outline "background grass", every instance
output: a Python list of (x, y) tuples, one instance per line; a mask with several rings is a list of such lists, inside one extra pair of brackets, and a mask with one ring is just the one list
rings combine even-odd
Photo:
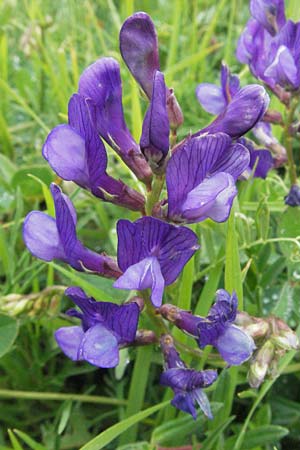
[[(184, 112), (185, 121), (179, 132), (179, 138), (206, 125), (211, 119), (197, 103), (194, 93), (198, 82), (218, 82), (220, 63), (224, 58), (234, 72), (241, 72), (241, 83), (254, 82), (249, 72), (238, 64), (234, 56), (236, 41), (248, 17), (248, 2), (244, 0), (115, 1), (111, 0), (3, 0), (0, 8), (0, 308), (4, 314), (0, 318), (0, 448), (78, 449), (98, 434), (114, 424), (119, 424), (84, 448), (130, 449), (143, 450), (162, 445), (166, 446), (202, 443), (204, 449), (231, 449), (243, 441), (242, 449), (300, 449), (300, 394), (299, 389), (300, 363), (289, 353), (278, 369), (283, 374), (278, 381), (265, 383), (259, 392), (249, 389), (246, 383), (246, 367), (223, 372), (211, 394), (215, 419), (209, 424), (200, 413), (196, 422), (161, 401), (170, 399), (170, 393), (158, 385), (162, 357), (158, 351), (130, 351), (130, 365), (124, 350), (122, 364), (115, 370), (99, 370), (87, 364), (75, 364), (63, 356), (54, 342), (53, 331), (67, 321), (62, 313), (69, 304), (62, 294), (64, 285), (78, 284), (98, 299), (119, 302), (129, 295), (112, 289), (110, 281), (77, 273), (64, 265), (43, 263), (31, 257), (22, 244), (21, 227), (24, 216), (32, 209), (54, 211), (47, 185), (56, 178), (41, 156), (41, 148), (49, 129), (66, 120), (68, 98), (77, 90), (78, 77), (85, 67), (99, 57), (112, 56), (120, 61), (126, 119), (135, 137), (139, 139), (142, 118), (146, 105), (120, 57), (118, 49), (118, 33), (123, 20), (133, 12), (141, 10), (148, 12), (154, 20), (158, 33), (161, 63), (168, 85), (173, 87)], [(293, 328), (299, 324), (299, 236), (300, 211), (284, 207), (283, 198), (288, 189), (284, 171), (273, 171), (266, 180), (255, 180), (240, 184), (235, 219), (228, 225), (205, 222), (195, 227), (201, 241), (201, 251), (183, 271), (181, 291), (178, 282), (167, 289), (168, 300), (192, 308), (200, 314), (206, 314), (218, 287), (234, 287), (244, 292), (244, 308), (251, 314), (261, 316), (273, 313), (285, 319)], [(121, 217), (135, 218), (136, 214), (96, 200), (67, 182), (63, 187), (70, 195), (79, 213), (78, 227), (80, 239), (97, 251), (116, 252), (115, 222)], [(110, 172), (137, 188), (136, 181), (108, 149)], [(294, 19), (299, 13), (297, 0), (286, 3)], [(187, 354), (184, 358), (199, 368), (206, 362), (193, 359)], [(299, 143), (295, 142), (295, 154), (299, 154)], [(115, 438), (122, 435), (119, 444)]]

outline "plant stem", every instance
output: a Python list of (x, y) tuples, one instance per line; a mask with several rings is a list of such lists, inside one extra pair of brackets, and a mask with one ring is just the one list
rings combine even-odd
[(293, 185), (297, 184), (297, 179), (296, 166), (294, 161), (293, 152), (293, 144), (292, 137), (290, 133), (290, 127), (292, 123), (294, 118), (294, 114), (297, 106), (297, 104), (294, 100), (291, 105), (287, 107), (287, 115), (284, 128), (284, 143), (286, 148), (288, 161), (289, 171), (289, 176), (291, 185)]
[(152, 183), (151, 191), (148, 193), (145, 207), (146, 215), (150, 216), (152, 213), (153, 208), (155, 204), (159, 199), (164, 183), (165, 178), (164, 175), (160, 176), (156, 176), (154, 175)]

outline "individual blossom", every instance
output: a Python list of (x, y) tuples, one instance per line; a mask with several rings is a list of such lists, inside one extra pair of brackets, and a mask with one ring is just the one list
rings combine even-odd
[(288, 194), (284, 197), (284, 201), (286, 205), (294, 207), (299, 206), (300, 206), (300, 187), (297, 185), (292, 185)]
[(165, 169), (165, 162), (169, 149), (169, 141), (170, 127), (167, 109), (166, 88), (163, 73), (156, 71), (153, 82), (153, 90), (149, 106), (144, 119), (140, 144), (141, 149), (154, 173), (162, 173)]
[(132, 223), (127, 220), (119, 220), (117, 224), (118, 244), (118, 264), (120, 268), (124, 273), (114, 284), (114, 287), (122, 289), (137, 290), (151, 289), (151, 300), (154, 306), (157, 307), (161, 306), (164, 287), (173, 283), (176, 279), (187, 262), (199, 247), (196, 234), (188, 228), (174, 226), (152, 217), (144, 217)]
[(25, 219), (23, 227), (23, 237), (25, 244), (30, 252), (36, 257), (45, 261), (50, 261), (57, 259), (67, 263), (75, 269), (79, 271), (89, 271), (104, 276), (112, 278), (117, 278), (121, 274), (117, 264), (114, 259), (104, 255), (98, 254), (88, 249), (78, 240), (76, 232), (76, 213), (73, 204), (66, 195), (61, 192), (60, 188), (56, 184), (51, 184), (51, 192), (54, 200), (56, 219), (40, 211), (33, 211), (29, 213)]
[(139, 308), (138, 304), (134, 302), (126, 304), (120, 306), (109, 302), (97, 302), (93, 297), (88, 297), (82, 289), (78, 287), (71, 287), (66, 290), (65, 294), (80, 308), (81, 312), (75, 309), (68, 310), (67, 315), (81, 319), (81, 325), (75, 326), (62, 327), (55, 332), (55, 338), (59, 346), (66, 355), (71, 359), (75, 361), (84, 360), (95, 366), (103, 368), (109, 368), (117, 366), (119, 362), (119, 348), (129, 345), (135, 340), (139, 316)]
[(279, 89), (296, 90), (300, 87), (300, 70), (299, 66), (300, 52), (299, 48), (300, 36), (300, 23), (295, 23), (290, 20), (286, 20), (285, 16), (283, 0), (252, 0), (250, 3), (250, 10), (252, 17), (247, 24), (246, 27), (239, 40), (237, 50), (237, 57), (240, 62), (248, 64), (253, 74), (264, 82), (285, 102), (289, 101)]
[(208, 83), (202, 83), (197, 86), (196, 91), (197, 98), (202, 107), (208, 112), (218, 117), (209, 125), (195, 134), (197, 136), (207, 132), (211, 133), (224, 132), (233, 138), (237, 138), (243, 135), (255, 126), (258, 121), (262, 119), (269, 105), (269, 97), (264, 88), (261, 86), (253, 84), (241, 88), (239, 78), (231, 73), (227, 65), (222, 64), (220, 78), (221, 86)]
[(279, 142), (272, 132), (271, 124), (264, 121), (259, 121), (251, 131), (260, 144), (271, 151), (273, 156), (273, 163), (274, 167), (279, 167), (287, 162), (287, 155), (286, 150)]
[(194, 404), (198, 405), (206, 416), (211, 419), (213, 418), (208, 398), (203, 389), (211, 385), (217, 379), (217, 372), (214, 370), (209, 370), (197, 371), (193, 369), (187, 368), (185, 364), (181, 359), (174, 345), (174, 341), (170, 335), (163, 335), (160, 342), (165, 364), (165, 369), (160, 378), (160, 384), (170, 387), (174, 392), (174, 397), (171, 403), (173, 406), (191, 415), (195, 420), (197, 417), (197, 412)]
[(175, 150), (167, 165), (166, 174), (166, 180), (168, 195), (168, 206), (167, 219), (177, 223), (194, 223), (210, 218), (215, 221), (220, 222), (226, 221), (230, 213), (233, 200), (237, 193), (235, 182), (249, 165), (249, 152), (241, 143), (233, 144), (229, 136), (223, 133), (217, 133), (188, 139)]
[(80, 78), (78, 92), (86, 101), (91, 111), (91, 117), (96, 130), (100, 135), (118, 154), (139, 179), (149, 185), (151, 181), (151, 171), (141, 151), (139, 146), (135, 141), (126, 125), (123, 112), (122, 99), (122, 88), (119, 63), (114, 59), (105, 57), (98, 60), (84, 70)]
[(254, 340), (241, 329), (233, 323), (236, 319), (238, 302), (235, 292), (231, 295), (225, 290), (221, 289), (216, 292), (216, 300), (214, 305), (210, 309), (207, 317), (196, 316), (187, 311), (182, 310), (172, 305), (163, 305), (160, 309), (161, 314), (176, 325), (180, 329), (197, 339), (199, 347), (202, 349), (209, 345), (214, 346), (218, 351), (224, 360), (230, 365), (239, 365), (250, 358), (255, 348)]
[[(156, 72), (160, 70), (158, 43), (157, 35), (154, 24), (149, 15), (143, 12), (137, 12), (125, 20), (120, 31), (120, 52), (126, 64), (133, 76), (139, 84), (150, 101), (154, 93), (153, 86), (155, 79)], [(183, 115), (172, 88), (166, 88), (166, 99), (167, 111), (171, 128), (175, 129), (183, 123)]]
[(68, 108), (69, 124), (60, 125), (54, 128), (49, 134), (43, 147), (43, 155), (57, 175), (65, 180), (73, 181), (83, 188), (87, 189), (102, 200), (111, 202), (128, 208), (128, 209), (144, 211), (144, 199), (142, 195), (129, 187), (121, 181), (115, 179), (107, 174), (107, 156), (106, 151), (102, 142), (95, 130), (90, 115), (95, 113), (95, 109), (89, 109), (85, 100), (76, 93), (70, 99)]

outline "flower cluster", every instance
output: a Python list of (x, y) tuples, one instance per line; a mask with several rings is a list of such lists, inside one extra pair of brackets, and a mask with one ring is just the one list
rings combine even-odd
[[(172, 405), (196, 417), (195, 402), (208, 417), (212, 417), (208, 399), (202, 389), (212, 384), (217, 378), (217, 371), (188, 368), (180, 357), (171, 333), (171, 324), (175, 325), (195, 339), (201, 349), (208, 345), (213, 345), (228, 365), (239, 365), (250, 358), (255, 348), (253, 338), (234, 323), (237, 315), (237, 296), (222, 290), (218, 291), (215, 303), (207, 317), (200, 317), (169, 304), (162, 304), (166, 286), (175, 282), (186, 264), (199, 248), (197, 234), (182, 224), (193, 224), (208, 218), (219, 223), (228, 219), (237, 190), (237, 180), (246, 178), (250, 169), (257, 176), (265, 177), (273, 163), (268, 150), (256, 150), (242, 135), (260, 123), (268, 108), (269, 98), (264, 88), (258, 85), (249, 85), (241, 88), (237, 77), (232, 75), (225, 65), (221, 72), (221, 88), (203, 83), (197, 90), (198, 99), (207, 111), (218, 115), (209, 126), (176, 143), (176, 131), (183, 121), (183, 114), (172, 88), (166, 86), (164, 76), (160, 69), (157, 37), (153, 22), (147, 14), (141, 12), (127, 18), (120, 32), (120, 48), (123, 59), (149, 101), (144, 119), (139, 144), (135, 141), (125, 122), (122, 103), (122, 87), (119, 64), (114, 58), (101, 58), (86, 69), (80, 77), (78, 90), (69, 101), (68, 124), (59, 125), (50, 132), (43, 147), (43, 156), (61, 179), (73, 182), (99, 199), (140, 213), (141, 217), (134, 222), (120, 218), (117, 224), (118, 249), (117, 258), (88, 250), (76, 236), (76, 213), (72, 203), (56, 184), (50, 185), (55, 207), (55, 218), (38, 211), (31, 212), (24, 221), (23, 232), (25, 244), (33, 255), (46, 261), (59, 259), (79, 271), (84, 271), (113, 279), (115, 288), (139, 292), (138, 296), (120, 305), (99, 301), (87, 296), (79, 287), (67, 288), (66, 295), (80, 308), (68, 310), (67, 315), (80, 320), (80, 325), (61, 327), (55, 334), (56, 341), (64, 353), (74, 361), (84, 360), (98, 367), (106, 368), (115, 367), (119, 362), (119, 350), (125, 346), (160, 342), (166, 368), (161, 377), (161, 384), (173, 388), (174, 394)], [(107, 174), (107, 148), (104, 143), (116, 153), (147, 189), (147, 197), (121, 181)], [(157, 337), (150, 331), (138, 329), (139, 316), (152, 311), (164, 330)]]

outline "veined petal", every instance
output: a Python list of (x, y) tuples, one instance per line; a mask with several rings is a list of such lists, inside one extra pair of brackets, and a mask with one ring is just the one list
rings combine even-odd
[(70, 125), (59, 125), (51, 131), (47, 138), (42, 151), (44, 157), (58, 176), (65, 180), (73, 181), (83, 187), (90, 187), (86, 154), (85, 141)]
[(239, 90), (240, 88), (240, 84), (239, 77), (236, 75), (231, 74), (231, 73), (228, 66), (224, 63), (222, 63), (221, 70), (221, 75), (220, 77), (221, 85), (223, 96), (226, 102), (226, 104), (229, 103)]
[(246, 170), (249, 165), (250, 161), (250, 155), (249, 151), (246, 146), (238, 143), (231, 145), (226, 152), (224, 152), (222, 157), (218, 160), (211, 172), (211, 175), (216, 174), (220, 172), (225, 172), (231, 175), (235, 180)]
[(81, 345), (84, 335), (83, 329), (79, 326), (72, 326), (70, 327), (63, 327), (59, 329), (55, 332), (55, 338), (58, 344), (61, 349), (65, 354), (67, 356), (74, 361), (82, 360), (82, 357), (80, 351)]
[(226, 99), (223, 94), (222, 88), (214, 84), (208, 83), (202, 83), (197, 86), (196, 91), (196, 96), (203, 109), (209, 113), (216, 115), (221, 113), (225, 109), (227, 104)]
[(23, 238), (26, 246), (31, 253), (38, 258), (47, 261), (51, 261), (54, 259), (67, 259), (62, 247), (55, 219), (39, 211), (32, 211), (25, 219), (23, 226)]
[(166, 173), (166, 180), (168, 195), (168, 213), (169, 217), (173, 217), (180, 213), (180, 206), (186, 199), (188, 193), (198, 186), (210, 173), (217, 162), (222, 156), (231, 143), (230, 137), (222, 132), (216, 134), (204, 135), (196, 138), (188, 139), (184, 146), (175, 151), (168, 163)]
[(256, 348), (252, 337), (248, 335), (243, 331), (234, 325), (230, 324), (224, 330), (222, 334), (220, 334), (215, 343), (215, 346), (224, 360), (230, 365), (239, 365), (250, 358), (255, 348)]
[(99, 324), (93, 326), (86, 331), (82, 340), (81, 345), (80, 351), (83, 359), (92, 364), (98, 367), (109, 368), (117, 366), (119, 362), (119, 354), (118, 343), (116, 338), (113, 333), (104, 326)]
[(159, 263), (156, 257), (148, 257), (133, 265), (129, 266), (123, 275), (114, 283), (114, 287), (122, 289), (127, 289), (134, 290), (132, 289), (141, 290), (151, 288), (151, 300), (154, 306), (158, 307), (162, 304), (162, 299), (165, 282), (161, 272)]
[(156, 70), (159, 70), (159, 65), (158, 44), (156, 31), (153, 23), (149, 15), (143, 12), (137, 12), (127, 19), (122, 26), (120, 33), (120, 50), (123, 58), (133, 76), (140, 85), (148, 97), (151, 98), (152, 92), (153, 78)]

